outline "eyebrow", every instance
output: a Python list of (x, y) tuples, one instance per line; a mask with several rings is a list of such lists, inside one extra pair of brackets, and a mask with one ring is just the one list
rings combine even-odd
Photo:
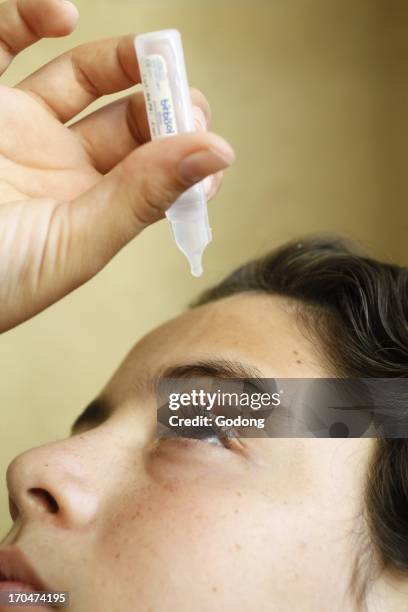
[(199, 376), (205, 376), (232, 379), (232, 378), (253, 379), (262, 378), (263, 374), (256, 366), (238, 361), (234, 361), (225, 359), (214, 360), (210, 359), (208, 360), (202, 360), (189, 364), (174, 365), (167, 368), (157, 377), (158, 381), (164, 378), (185, 378)]
[[(154, 376), (149, 378), (143, 386), (153, 392), (157, 391), (158, 384), (163, 380), (172, 378), (176, 379), (200, 377), (209, 377), (229, 379), (254, 379), (260, 382), (263, 376), (262, 372), (255, 366), (251, 364), (225, 359), (205, 359), (193, 363), (179, 364), (169, 366), (159, 372)], [(73, 435), (81, 429), (89, 429), (100, 425), (107, 420), (115, 409), (106, 397), (100, 397), (92, 401), (79, 416), (74, 422), (71, 428), (71, 435)]]

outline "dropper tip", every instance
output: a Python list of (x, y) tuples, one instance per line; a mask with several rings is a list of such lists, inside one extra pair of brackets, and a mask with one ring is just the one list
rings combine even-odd
[(199, 255), (195, 255), (191, 256), (190, 260), (191, 272), (194, 277), (199, 277), (203, 274), (203, 270), (201, 258), (201, 254)]
[(201, 265), (197, 268), (191, 267), (191, 272), (193, 276), (197, 278), (203, 275), (203, 269)]

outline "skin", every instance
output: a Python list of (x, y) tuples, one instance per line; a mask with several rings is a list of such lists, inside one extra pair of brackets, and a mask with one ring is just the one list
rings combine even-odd
[[(13, 527), (0, 546), (19, 545), (50, 589), (70, 591), (72, 612), (111, 610), (115, 612), (209, 611), (350, 612), (359, 609), (349, 589), (356, 553), (355, 529), (361, 527), (362, 492), (372, 447), (370, 440), (245, 439), (245, 445), (230, 447), (206, 441), (156, 439), (155, 398), (147, 382), (171, 366), (219, 358), (250, 363), (265, 377), (320, 377), (330, 375), (319, 341), (308, 339), (298, 326), (293, 304), (281, 298), (249, 295), (230, 298), (190, 311), (148, 335), (135, 348), (100, 395), (109, 410), (98, 422), (82, 419), (71, 437), (24, 453), (13, 461), (7, 473)], [(198, 132), (149, 144), (146, 119), (140, 94), (133, 94), (76, 122), (74, 117), (100, 95), (128, 88), (140, 78), (130, 36), (84, 45), (55, 60), (13, 88), (0, 86), (0, 332), (14, 327), (58, 300), (97, 273), (128, 241), (157, 220), (187, 187), (208, 176), (207, 193), (214, 196), (220, 185), (221, 171), (233, 162), (233, 151), (219, 136), (205, 133), (209, 118), (209, 106), (200, 92), (194, 92)], [(57, 0), (10, 0), (0, 5), (0, 75), (16, 54), (43, 37), (67, 35), (74, 29), (78, 16), (71, 4)], [(401, 577), (385, 572), (369, 595), (369, 611), (402, 612), (408, 596)]]
[[(15, 537), (44, 579), (54, 587), (71, 591), (72, 611), (111, 609), (161, 612), (166, 610), (197, 611), (221, 610), (239, 612), (251, 609), (286, 612), (294, 609), (315, 612), (356, 610), (355, 603), (349, 595), (349, 582), (357, 547), (353, 534), (359, 525), (363, 484), (371, 450), (370, 439), (244, 439), (244, 447), (230, 448), (204, 441), (183, 439), (157, 440), (155, 398), (147, 382), (169, 367), (210, 359), (238, 361), (259, 369), (263, 377), (318, 377), (330, 375), (320, 350), (297, 326), (293, 304), (282, 298), (241, 294), (187, 312), (149, 334), (139, 342), (99, 396), (111, 409), (99, 423), (82, 421), (73, 437), (26, 452), (12, 463), (7, 475), (16, 526), (5, 542), (9, 543)], [(53, 514), (44, 491), (53, 499), (59, 510)]]
[[(215, 195), (221, 185), (222, 173), (234, 160), (233, 150), (220, 136), (206, 132), (211, 117), (209, 104), (201, 92), (192, 90), (197, 131), (150, 142), (143, 92), (132, 93), (76, 121), (76, 116), (102, 95), (127, 90), (141, 81), (132, 35), (84, 44), (58, 57), (13, 87), (0, 86), (0, 303), (0, 332), (5, 331), (33, 316), (94, 276), (124, 246), (147, 226), (164, 217), (165, 212), (187, 188), (204, 179), (208, 197)], [(59, 0), (10, 0), (0, 5), (0, 76), (15, 55), (44, 36), (61, 36), (71, 33), (79, 16), (72, 4)]]

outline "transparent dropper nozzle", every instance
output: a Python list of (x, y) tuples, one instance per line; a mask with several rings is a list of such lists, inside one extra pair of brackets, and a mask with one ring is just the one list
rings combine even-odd
[(200, 277), (203, 273), (202, 258), (202, 254), (193, 254), (190, 258), (190, 262), (191, 272), (194, 277)]
[(212, 241), (211, 231), (205, 217), (194, 221), (175, 221), (169, 219), (173, 237), (178, 247), (188, 259), (190, 266), (193, 277), (200, 277), (203, 273), (203, 269), (202, 262), (203, 254), (207, 246)]

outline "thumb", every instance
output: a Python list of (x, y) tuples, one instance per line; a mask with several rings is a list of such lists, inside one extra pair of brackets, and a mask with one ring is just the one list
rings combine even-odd
[(152, 141), (140, 147), (129, 155), (98, 183), (91, 189), (69, 204), (70, 262), (69, 266), (71, 271), (75, 270), (79, 277), (73, 282), (80, 284), (91, 277), (107, 263), (116, 253), (147, 226), (164, 217), (164, 213), (178, 198), (187, 189), (204, 178), (228, 167), (234, 160), (233, 150), (223, 139), (213, 133), (190, 133)]

